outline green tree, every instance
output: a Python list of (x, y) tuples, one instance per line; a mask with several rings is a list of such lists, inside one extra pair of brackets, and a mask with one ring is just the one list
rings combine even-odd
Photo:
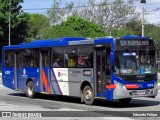
[(79, 33), (81, 36), (86, 37), (101, 37), (106, 35), (105, 31), (99, 26), (98, 25), (94, 23), (79, 17), (73, 16), (69, 17), (68, 17), (66, 21), (61, 23), (63, 27), (64, 26), (68, 26), (70, 27)]
[[(54, 0), (53, 4), (51, 9), (48, 10), (48, 15), (50, 18), (52, 24), (54, 25), (58, 23), (58, 24), (64, 21), (70, 16), (77, 16), (82, 18), (93, 22), (99, 25), (106, 30), (108, 30), (108, 31), (115, 27), (120, 27), (129, 21), (129, 19), (134, 18), (139, 18), (139, 13), (136, 12), (133, 4), (134, 0), (128, 0), (128, 2), (125, 2), (125, 0), (97, 0), (86, 0), (84, 4), (82, 1), (79, 5), (75, 7), (75, 1), (73, 2), (67, 3), (64, 8), (61, 8), (62, 2), (62, 0)], [(82, 7), (83, 6), (85, 7)]]
[(142, 32), (141, 21), (139, 20), (133, 19), (131, 20), (127, 23), (125, 25), (126, 29), (132, 33), (132, 35), (134, 35), (141, 36)]
[(160, 26), (152, 24), (146, 24), (145, 26), (145, 30), (144, 28), (145, 32), (144, 30), (146, 36), (149, 36), (156, 40), (159, 40), (160, 42), (160, 34), (158, 34), (160, 31)]
[(22, 8), (21, 3), (23, 3), (23, 0), (11, 0), (11, 2), (10, 4), (10, 0), (0, 0), (0, 24), (1, 22), (0, 29), (0, 38), (1, 42), (0, 44), (1, 46), (8, 45), (9, 27), (9, 15), (10, 17), (10, 27), (11, 45), (13, 44), (17, 44), (24, 41), (26, 36), (27, 36), (28, 27), (27, 16), (27, 15), (21, 12), (24, 12), (20, 9)]
[(48, 37), (48, 32), (51, 28), (50, 22), (48, 17), (41, 14), (29, 14), (29, 28), (30, 28), (29, 32), (29, 36), (28, 40), (38, 39), (42, 38), (40, 39), (44, 38), (43, 39)]
[(64, 26), (60, 24), (61, 25), (56, 25), (52, 27), (53, 28), (49, 30), (48, 33), (48, 38), (52, 38), (65, 37), (73, 36), (82, 37), (79, 33), (72, 28), (68, 26)]
[(61, 37), (70, 36), (88, 37), (99, 37), (106, 36), (106, 32), (102, 29), (101, 28), (101, 27), (96, 24), (94, 24), (94, 23), (79, 17), (73, 16), (69, 17), (68, 17), (66, 21), (52, 27), (52, 28), (49, 32), (49, 38)]
[(53, 4), (51, 8), (51, 9), (48, 10), (47, 13), (48, 16), (52, 25), (60, 24), (62, 22), (66, 20), (66, 18), (72, 15), (72, 9), (74, 6), (74, 2), (73, 1), (69, 3), (66, 3), (65, 8), (66, 9), (61, 8), (61, 7), (63, 3), (63, 1), (61, 0), (53, 0)]
[(158, 55), (158, 62), (160, 59), (160, 33), (159, 35), (160, 31), (160, 26), (151, 24), (146, 24), (145, 27), (145, 36), (148, 36), (154, 39), (157, 46), (158, 52), (157, 57)]
[(113, 28), (111, 32), (110, 30), (111, 33), (110, 33), (112, 37), (113, 35), (115, 38), (127, 35), (134, 35), (132, 31), (131, 30), (126, 28), (127, 27), (124, 27), (120, 28)]

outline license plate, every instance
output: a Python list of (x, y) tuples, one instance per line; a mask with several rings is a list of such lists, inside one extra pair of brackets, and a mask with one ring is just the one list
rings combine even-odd
[(145, 91), (140, 91), (139, 90), (138, 95), (145, 95)]

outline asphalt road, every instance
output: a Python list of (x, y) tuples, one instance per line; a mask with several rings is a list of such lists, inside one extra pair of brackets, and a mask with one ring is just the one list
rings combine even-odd
[[(56, 119), (60, 117), (74, 120), (83, 118), (83, 119), (90, 119), (85, 117), (92, 117), (92, 120), (96, 119), (104, 119), (113, 120), (118, 118), (120, 120), (126, 120), (137, 119), (141, 120), (150, 119), (152, 120), (153, 118), (158, 120), (160, 118), (157, 118), (156, 115), (160, 115), (160, 92), (159, 95), (155, 98), (141, 98), (133, 99), (130, 104), (126, 105), (122, 105), (118, 102), (116, 101), (96, 100), (94, 105), (90, 106), (81, 103), (79, 98), (67, 97), (39, 94), (33, 99), (27, 98), (24, 93), (19, 92), (11, 90), (0, 85), (0, 92), (1, 90), (0, 99), (0, 110), (1, 112), (8, 111), (16, 112), (22, 114), (20, 115), (24, 115), (29, 114), (25, 112), (34, 112), (38, 115), (44, 116), (44, 117), (48, 116), (53, 117)], [(138, 117), (138, 115), (143, 116), (144, 114), (144, 117)], [(36, 113), (40, 111), (40, 114)], [(154, 116), (156, 117), (148, 117), (150, 116)], [(20, 116), (23, 117), (25, 116)]]
[[(79, 98), (67, 97), (58, 96), (50, 95), (42, 95), (38, 94), (34, 99), (30, 99), (26, 97), (24, 93), (11, 90), (2, 86), (1, 75), (0, 77), (0, 92), (1, 90), (0, 99), (0, 117), (2, 116), (2, 112), (7, 111), (11, 111), (12, 113), (17, 112), (17, 113), (21, 113), (21, 115), (28, 114), (24, 112), (39, 112), (44, 116), (54, 116), (54, 118), (52, 117), (44, 117), (41, 119), (57, 119), (66, 119), (64, 120), (69, 119), (76, 120), (81, 119), (90, 120), (91, 117), (92, 119), (93, 120), (102, 119), (113, 120), (117, 120), (117, 118), (120, 120), (133, 120), (137, 119), (142, 120), (154, 120), (152, 119), (159, 120), (160, 118), (158, 117), (150, 117), (148, 116), (153, 116), (157, 114), (160, 116), (160, 90), (158, 96), (155, 98), (141, 98), (133, 99), (130, 104), (126, 105), (121, 105), (119, 102), (115, 101), (96, 100), (95, 104), (91, 106), (85, 105), (81, 103)], [(15, 114), (16, 119), (20, 119), (21, 120), (23, 116), (17, 117), (16, 115), (18, 114)], [(2, 119), (7, 119), (6, 117)], [(37, 118), (38, 120), (42, 118)], [(138, 117), (139, 114), (141, 117)], [(144, 117), (141, 116), (145, 115)]]
[[(160, 116), (160, 91), (156, 98), (141, 98), (133, 99), (130, 104), (126, 105), (121, 105), (119, 102), (115, 101), (96, 100), (95, 104), (91, 106), (85, 105), (81, 103), (79, 98), (67, 97), (58, 96), (50, 95), (37, 95), (34, 99), (30, 99), (26, 97), (24, 93), (19, 92), (11, 90), (2, 86), (1, 73), (0, 74), (0, 119), (8, 119), (8, 117), (4, 116), (7, 111), (8, 114), (8, 112), (12, 114), (12, 118), (9, 118), (14, 120), (15, 120), (15, 116), (17, 120), (22, 120), (22, 117), (31, 120), (33, 119), (35, 120), (35, 116), (30, 113), (36, 113), (37, 115), (37, 120), (43, 119), (50, 120), (48, 119), (62, 120), (66, 119), (77, 120), (81, 119), (86, 120), (118, 120), (154, 120), (159, 120), (160, 118), (160, 117), (152, 117), (153, 116), (158, 114)], [(44, 115), (45, 116), (53, 116), (51, 117), (47, 117), (39, 118)], [(3, 112), (3, 118), (1, 117)], [(142, 117), (138, 117), (139, 114)], [(28, 114), (27, 118), (26, 117)]]

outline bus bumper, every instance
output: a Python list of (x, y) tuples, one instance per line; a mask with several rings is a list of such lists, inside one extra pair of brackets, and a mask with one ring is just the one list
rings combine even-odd
[(155, 88), (149, 89), (135, 90), (134, 89), (130, 90), (126, 90), (128, 89), (125, 87), (116, 87), (113, 92), (113, 99), (120, 99), (127, 98), (142, 97), (153, 97), (157, 96), (158, 90), (158, 86), (153, 87)]

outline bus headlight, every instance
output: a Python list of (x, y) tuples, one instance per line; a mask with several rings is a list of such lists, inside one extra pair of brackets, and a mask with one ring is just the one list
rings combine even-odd
[(122, 84), (114, 80), (114, 84), (115, 84), (117, 88), (121, 88), (125, 89), (126, 88), (125, 85)]

